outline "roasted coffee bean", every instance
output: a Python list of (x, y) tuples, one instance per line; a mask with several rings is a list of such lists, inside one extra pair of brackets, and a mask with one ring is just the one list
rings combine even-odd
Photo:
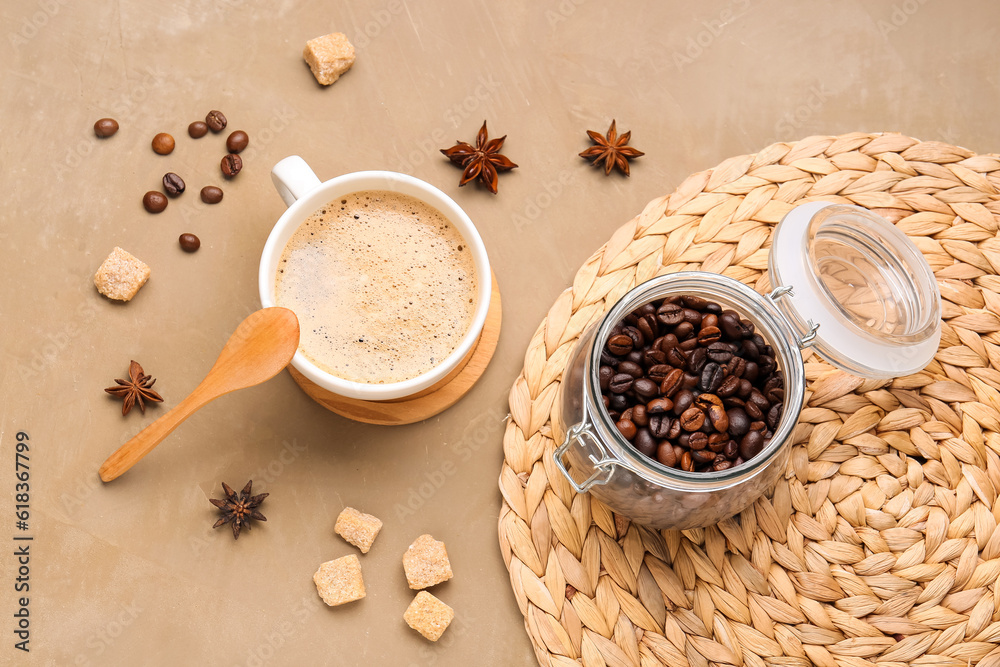
[(188, 129), (188, 133), (190, 137), (195, 139), (203, 137), (208, 131), (208, 125), (204, 122), (200, 121), (196, 121), (189, 124)]
[(220, 188), (213, 186), (206, 186), (202, 188), (200, 195), (203, 202), (207, 204), (214, 204), (218, 203), (223, 199), (224, 193)]
[(732, 357), (727, 365), (727, 373), (737, 378), (742, 378), (746, 369), (746, 361), (741, 357), (736, 356)]
[(695, 407), (691, 407), (684, 411), (679, 418), (681, 426), (684, 430), (691, 432), (696, 431), (702, 427), (705, 421), (705, 414), (699, 409)]
[(627, 419), (623, 418), (616, 423), (616, 427), (619, 432), (625, 439), (630, 441), (634, 439), (637, 433), (637, 428), (634, 423)]
[(175, 173), (171, 172), (167, 172), (162, 179), (163, 186), (166, 194), (172, 197), (177, 197), (185, 191), (185, 183), (181, 177)]
[(764, 438), (761, 432), (757, 431), (750, 431), (740, 440), (739, 450), (740, 456), (746, 461), (758, 455), (763, 448)]
[(672, 333), (659, 337), (656, 341), (654, 348), (667, 354), (670, 349), (678, 346), (679, 342), (676, 336)]
[(717, 453), (722, 452), (729, 439), (728, 433), (713, 433), (708, 436), (708, 448), (712, 451)]
[(221, 111), (213, 110), (206, 115), (205, 122), (212, 131), (216, 133), (221, 132), (227, 125), (227, 118)]
[(119, 130), (119, 124), (114, 119), (108, 118), (102, 118), (95, 122), (94, 127), (95, 135), (100, 138), (107, 138), (112, 136)]
[(657, 449), (657, 441), (647, 429), (639, 429), (632, 442), (636, 449), (645, 455), (652, 458), (656, 455)]
[(692, 472), (694, 470), (693, 463), (692, 455), (690, 451), (685, 451), (680, 459), (680, 465), (681, 469), (688, 472)]
[(185, 251), (191, 253), (197, 251), (200, 247), (200, 240), (196, 235), (189, 233), (180, 234), (179, 241), (180, 247)]
[(736, 458), (739, 452), (739, 448), (738, 443), (734, 440), (729, 440), (723, 449), (723, 454), (726, 458), (731, 460)]
[(686, 295), (681, 298), (681, 300), (686, 307), (700, 311), (705, 310), (709, 303), (710, 302), (702, 297), (691, 295)]
[(764, 377), (769, 377), (774, 372), (776, 365), (774, 358), (769, 356), (762, 356), (758, 359), (758, 365), (760, 369), (760, 374)]
[(249, 138), (247, 133), (241, 130), (238, 130), (231, 133), (228, 137), (226, 141), (227, 150), (231, 153), (240, 153), (249, 145)]
[(243, 165), (242, 160), (238, 155), (232, 154), (228, 154), (222, 158), (220, 165), (223, 175), (227, 178), (234, 178), (242, 169)]
[(693, 374), (698, 374), (702, 372), (708, 359), (706, 350), (702, 347), (695, 348), (697, 349), (692, 350), (688, 358), (687, 369)]
[(692, 462), (697, 465), (703, 465), (709, 463), (714, 462), (716, 454), (706, 449), (697, 450), (693, 449), (691, 452)]
[(767, 391), (765, 396), (770, 402), (775, 403), (781, 403), (784, 398), (784, 389), (779, 387)]
[(598, 375), (600, 387), (602, 391), (607, 391), (609, 387), (611, 379), (615, 373), (614, 369), (609, 366), (600, 366)]
[(643, 351), (643, 356), (642, 363), (645, 367), (650, 368), (659, 365), (664, 365), (666, 362), (666, 355), (661, 351), (653, 349)]
[(753, 402), (747, 401), (744, 408), (747, 414), (750, 419), (757, 420), (763, 418), (765, 413)]
[(712, 470), (716, 472), (720, 472), (728, 469), (734, 466), (733, 465), (732, 462), (724, 458), (722, 459), (717, 459), (713, 462), (712, 466)]
[(737, 407), (728, 409), (727, 414), (729, 425), (728, 431), (731, 436), (736, 437), (741, 437), (749, 432), (750, 420), (745, 410)]
[(648, 412), (646, 406), (642, 404), (638, 404), (631, 408), (632, 412), (631, 420), (639, 427), (648, 427)]
[(666, 376), (660, 385), (660, 392), (666, 397), (672, 397), (675, 393), (681, 389), (684, 379), (684, 372), (679, 368), (674, 368), (668, 372)]
[(649, 416), (649, 424), (648, 428), (653, 436), (659, 439), (667, 438), (671, 428), (671, 418), (664, 414), (654, 414)]
[(646, 378), (639, 378), (634, 381), (633, 388), (637, 396), (642, 400), (647, 400), (656, 395), (658, 391), (658, 385), (653, 380)]
[(633, 326), (629, 326), (624, 329), (623, 333), (631, 338), (633, 342), (634, 351), (639, 353), (641, 360), (641, 349), (645, 343), (645, 338), (640, 330)]
[(610, 408), (620, 412), (628, 407), (628, 399), (624, 395), (620, 394), (612, 394), (610, 398)]
[(622, 394), (628, 391), (632, 388), (634, 382), (634, 378), (632, 375), (625, 373), (617, 373), (612, 378), (609, 385), (610, 391), (616, 394)]
[(758, 379), (759, 375), (759, 367), (757, 363), (752, 361), (747, 361), (745, 371), (742, 378), (752, 383)]
[(744, 400), (749, 396), (753, 389), (752, 383), (748, 380), (744, 378), (740, 380), (740, 386), (737, 392), (737, 396)]
[(688, 439), (688, 447), (693, 450), (700, 450), (705, 449), (708, 445), (709, 439), (708, 435), (702, 432), (694, 432)]
[(648, 368), (646, 372), (648, 378), (659, 384), (674, 370), (671, 366), (664, 364), (657, 364), (659, 365), (654, 365)]
[(722, 382), (717, 389), (716, 392), (719, 396), (724, 398), (732, 396), (736, 393), (740, 386), (740, 379), (729, 374)]
[(699, 390), (706, 392), (715, 392), (721, 384), (725, 376), (725, 372), (720, 365), (714, 362), (708, 362), (704, 367), (701, 373), (699, 383)]
[(637, 365), (641, 365), (643, 355), (642, 350), (634, 349), (626, 355), (624, 360), (629, 361)]
[(752, 340), (744, 340), (742, 343), (740, 353), (742, 357), (749, 361), (757, 361), (760, 356), (759, 348), (757, 346)]
[(620, 419), (626, 419), (632, 422), (633, 411), (633, 407), (630, 407), (623, 411), (619, 418)]
[(687, 358), (682, 351), (677, 347), (673, 347), (668, 351), (666, 360), (669, 365), (679, 369), (684, 368), (687, 364)]
[(150, 191), (144, 194), (142, 202), (145, 209), (150, 213), (160, 213), (167, 207), (168, 201), (165, 195), (157, 191)]
[(650, 401), (646, 405), (646, 410), (649, 415), (660, 414), (670, 411), (673, 407), (673, 402), (668, 398), (656, 398)]
[(698, 384), (699, 380), (699, 376), (695, 374), (691, 373), (685, 373), (684, 376), (682, 386), (683, 388), (692, 390), (696, 388)]
[(705, 314), (702, 319), (701, 325), (703, 329), (709, 327), (718, 327), (718, 316), (714, 314)]
[(684, 321), (696, 326), (700, 325), (702, 318), (703, 318), (702, 313), (697, 310), (690, 308), (686, 308), (682, 311)]
[(752, 404), (759, 408), (760, 411), (765, 412), (770, 408), (770, 403), (759, 390), (753, 389), (748, 400), (748, 406)]
[(706, 347), (720, 340), (721, 336), (721, 332), (720, 329), (714, 326), (704, 326), (703, 324), (697, 336), (699, 344)]
[(684, 320), (683, 307), (675, 303), (665, 303), (657, 309), (657, 318), (663, 325), (675, 326)]
[(739, 316), (735, 311), (729, 310), (724, 310), (719, 317), (719, 325), (726, 337), (732, 340), (737, 340), (742, 338), (742, 329), (740, 326), (740, 320)]
[(622, 334), (614, 335), (608, 340), (607, 348), (613, 355), (622, 356), (629, 353), (633, 347), (633, 341), (629, 336)]
[(707, 355), (710, 360), (720, 364), (726, 364), (733, 359), (733, 354), (726, 343), (714, 342), (707, 347)]
[(657, 447), (656, 456), (657, 460), (662, 464), (669, 467), (674, 467), (677, 462), (677, 458), (675, 455), (674, 447), (668, 442), (663, 442)]
[(673, 411), (675, 415), (679, 416), (693, 405), (694, 397), (693, 393), (687, 389), (683, 389), (673, 396), (674, 404)]
[(783, 410), (783, 403), (774, 403), (766, 415), (766, 424), (772, 429), (776, 429), (780, 421)]
[(618, 363), (621, 362), (619, 358), (611, 354), (606, 348), (601, 351), (600, 361), (601, 365), (609, 366), (613, 368), (617, 367)]
[(658, 326), (655, 317), (643, 316), (637, 320), (636, 326), (643, 336), (646, 341), (653, 341), (657, 336)]
[(174, 138), (170, 134), (164, 133), (157, 133), (154, 137), (151, 143), (152, 148), (155, 153), (162, 155), (166, 155), (170, 153), (174, 150), (175, 144)]
[(695, 349), (699, 346), (697, 339), (694, 335), (678, 343), (678, 348), (685, 352), (690, 352)]
[(691, 322), (683, 321), (674, 328), (674, 334), (680, 342), (695, 337), (695, 327)]
[(616, 369), (617, 373), (625, 373), (632, 376), (634, 378), (641, 378), (644, 374), (644, 370), (639, 364), (629, 361), (621, 361)]

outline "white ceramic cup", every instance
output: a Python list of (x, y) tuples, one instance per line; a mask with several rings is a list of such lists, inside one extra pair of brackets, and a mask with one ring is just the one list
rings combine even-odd
[[(421, 392), (441, 381), (465, 361), (475, 345), (483, 328), (490, 305), (492, 275), (485, 246), (477, 230), (467, 215), (450, 197), (434, 186), (408, 175), (386, 171), (370, 171), (350, 173), (322, 182), (300, 156), (290, 156), (277, 163), (272, 170), (272, 181), (288, 208), (273, 227), (263, 250), (259, 270), (259, 291), (263, 307), (275, 306), (275, 284), (278, 264), (288, 241), (304, 220), (325, 204), (347, 194), (367, 190), (386, 190), (414, 197), (436, 208), (455, 226), (471, 250), (477, 282), (477, 306), (470, 326), (456, 349), (438, 365), (423, 374), (404, 381), (381, 384), (371, 384), (349, 381), (321, 370), (299, 350), (290, 363), (304, 377), (319, 387), (339, 396), (370, 401), (401, 399)], [(309, 387), (304, 386), (307, 392), (316, 399)]]

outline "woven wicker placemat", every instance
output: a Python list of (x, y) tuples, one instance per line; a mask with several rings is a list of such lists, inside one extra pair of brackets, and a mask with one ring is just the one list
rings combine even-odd
[[(541, 666), (861, 665), (1000, 665), (1000, 502), (1000, 237), (1000, 157), (899, 135), (853, 133), (771, 145), (759, 153), (731, 158), (710, 170), (690, 176), (672, 195), (653, 200), (585, 263), (534, 334), (509, 399), (511, 417), (504, 436), (499, 537), (515, 596)], [(936, 274), (943, 297), (943, 336), (937, 358), (921, 373), (890, 381), (865, 381), (832, 368), (815, 356), (806, 358), (807, 398), (785, 476), (770, 494), (736, 517), (707, 529), (656, 532), (616, 515), (589, 494), (576, 494), (554, 466), (550, 417), (561, 376), (576, 339), (630, 288), (659, 274), (696, 269), (721, 273), (767, 292), (767, 255), (771, 230), (795, 204), (816, 199), (862, 205), (893, 221), (918, 244)]]

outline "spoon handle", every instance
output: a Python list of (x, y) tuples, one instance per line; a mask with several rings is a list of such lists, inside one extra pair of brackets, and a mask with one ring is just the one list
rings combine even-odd
[(98, 471), (103, 482), (110, 482), (127, 471), (151, 451), (176, 428), (197, 410), (218, 396), (210, 394), (203, 389), (203, 385), (199, 385), (183, 400), (124, 444), (106, 459)]

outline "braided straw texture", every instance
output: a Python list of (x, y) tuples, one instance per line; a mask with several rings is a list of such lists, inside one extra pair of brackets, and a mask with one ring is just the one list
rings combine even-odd
[[(899, 135), (854, 133), (773, 144), (759, 153), (730, 158), (713, 169), (692, 175), (672, 194), (650, 202), (585, 263), (534, 334), (509, 397), (511, 418), (504, 434), (499, 539), (513, 589), (539, 663), (546, 667), (761, 665), (787, 666), (922, 665), (942, 666), (1000, 665), (1000, 501), (1000, 183), (1000, 157)], [(943, 298), (943, 332), (940, 351), (924, 372), (890, 381), (866, 381), (835, 369), (815, 356), (806, 356), (807, 395), (786, 473), (769, 496), (717, 526), (687, 531), (653, 531), (617, 515), (589, 494), (576, 494), (554, 466), (550, 416), (564, 367), (577, 338), (633, 286), (661, 274), (694, 269), (721, 273), (768, 292), (767, 259), (771, 229), (795, 204), (816, 199), (862, 205), (891, 220), (917, 244), (935, 271)]]

